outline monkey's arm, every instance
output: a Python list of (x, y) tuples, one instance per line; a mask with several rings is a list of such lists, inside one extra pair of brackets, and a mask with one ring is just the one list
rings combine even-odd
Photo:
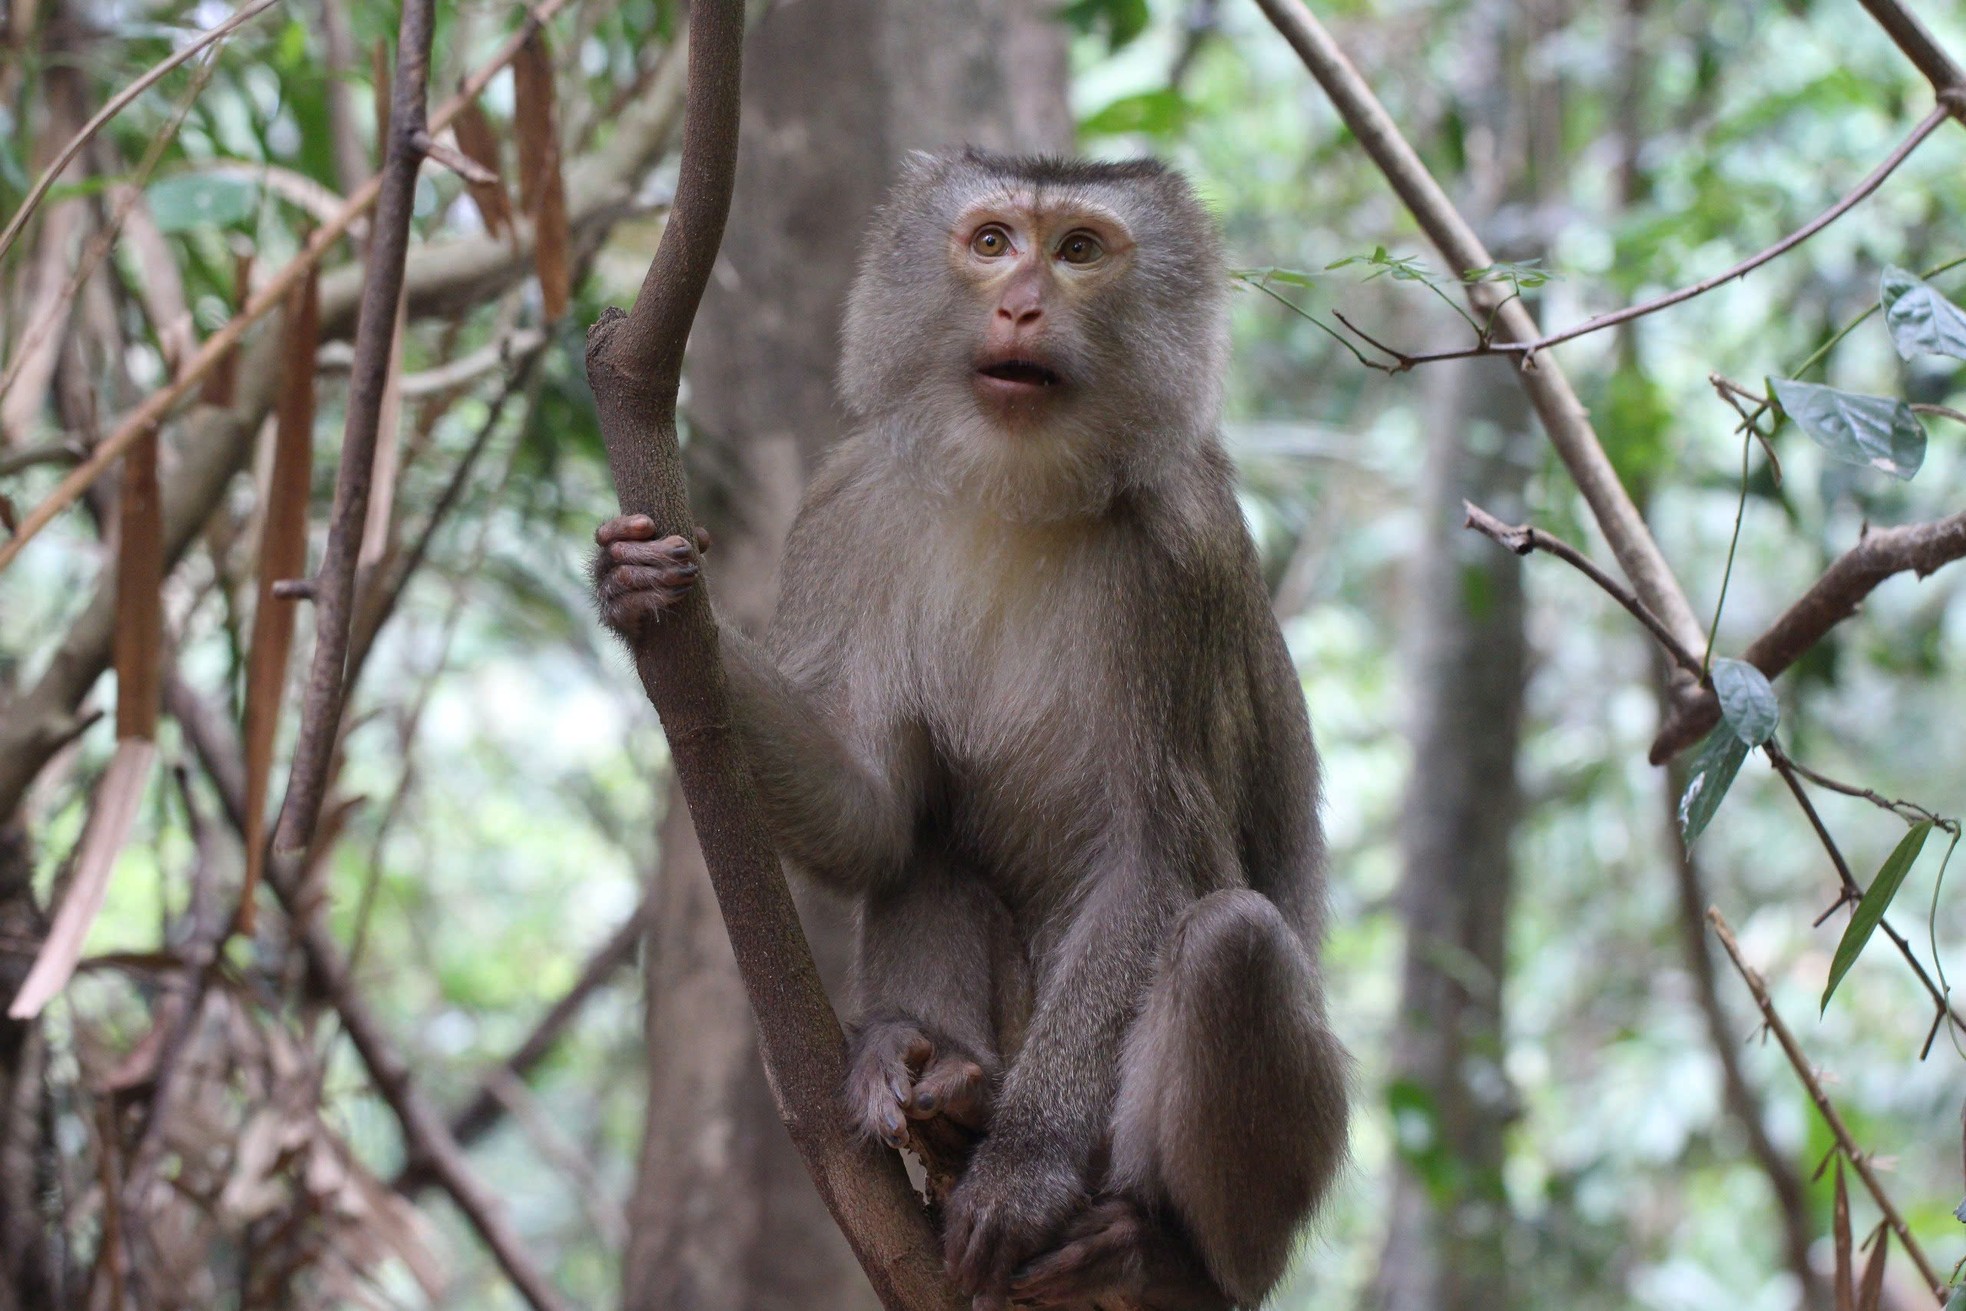
[(719, 637), (732, 690), (740, 737), (774, 837), (782, 853), (824, 884), (851, 894), (893, 882), (902, 872), (911, 840), (915, 799), (910, 762), (914, 752), (897, 725), (880, 725), (856, 742), (840, 731), (824, 709), (782, 672), (768, 651), (732, 625), (719, 622)]
[(1315, 959), (1323, 934), (1324, 841), (1319, 814), (1319, 767), (1299, 677), (1258, 582), (1249, 628), (1248, 668), (1252, 731), (1242, 769), (1245, 800), (1240, 831), (1242, 862), (1251, 886), (1274, 902)]

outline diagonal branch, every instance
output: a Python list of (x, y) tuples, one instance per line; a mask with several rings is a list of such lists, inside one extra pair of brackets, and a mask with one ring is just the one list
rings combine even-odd
[[(844, 1071), (842, 1033), (821, 983), (775, 852), (761, 825), (746, 764), (739, 753), (707, 590), (699, 582), (676, 612), (637, 641), (634, 656), (643, 687), (659, 713), (758, 1029), (762, 1059), (781, 1115), (819, 1193), (889, 1311), (955, 1311), (961, 1304), (945, 1280), (929, 1226), (894, 1156), (852, 1136), (836, 1106)], [(676, 443), (675, 406), (686, 337), (719, 247), (734, 180), (737, 147), (739, 62), (744, 25), (743, 0), (698, 0), (692, 5), (685, 133), (676, 203), (631, 315), (608, 310), (589, 332), (587, 367), (623, 512), (649, 515), (666, 532), (689, 533), (693, 526)]]
[[(1566, 465), (1637, 596), (1689, 651), (1705, 647), (1703, 630), (1681, 588), (1605, 452), (1580, 401), (1556, 361), (1542, 356), (1517, 372), (1554, 447)], [(1495, 261), (1391, 119), (1366, 82), (1302, 0), (1256, 0), (1330, 97), (1336, 110), (1452, 269), (1465, 270), (1490, 267)], [(1467, 294), (1479, 317), (1493, 316), (1496, 341), (1530, 342), (1540, 335), (1537, 323), (1519, 299), (1486, 282), (1468, 285)]]
[[(1966, 510), (1939, 521), (1872, 530), (1832, 564), (1810, 588), (1745, 649), (1740, 657), (1772, 679), (1782, 673), (1837, 625), (1855, 615), (1864, 599), (1881, 583), (1900, 572), (1912, 571), (1922, 579), (1946, 564), (1966, 556)], [(1719, 721), (1719, 704), (1710, 690), (1686, 689), (1675, 697), (1672, 709), (1650, 748), (1650, 762), (1658, 765), (1700, 739)]]
[(1778, 1013), (1760, 975), (1746, 964), (1729, 925), (1716, 907), (1708, 909), (1707, 916), (1721, 942), (1753, 996), (1768, 1029), (1772, 1033), (1836, 1141), (1840, 1152), (1852, 1165), (1921, 1274), (1928, 1288), (1943, 1300), (1947, 1286), (1912, 1235), (1897, 1208), (1878, 1180), (1868, 1155), (1862, 1151), (1822, 1087), (1801, 1047)]
[(1936, 40), (1918, 17), (1897, 0), (1859, 0), (1865, 8), (1913, 63), (1930, 81), (1942, 102), (1949, 103), (1953, 114), (1966, 117), (1966, 100), (1960, 94), (1966, 87), (1966, 74)]

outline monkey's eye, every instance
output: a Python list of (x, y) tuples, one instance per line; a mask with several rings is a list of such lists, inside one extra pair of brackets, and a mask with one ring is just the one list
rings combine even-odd
[(1086, 265), (1096, 262), (1104, 253), (1102, 245), (1092, 234), (1082, 231), (1069, 234), (1060, 244), (1057, 251), (1057, 258), (1069, 264)]
[(1008, 253), (1012, 247), (1008, 232), (1001, 225), (989, 224), (978, 230), (972, 239), (970, 246), (971, 252), (984, 258), (996, 258)]

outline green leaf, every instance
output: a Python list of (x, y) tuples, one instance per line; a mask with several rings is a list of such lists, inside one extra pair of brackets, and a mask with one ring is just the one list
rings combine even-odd
[(1712, 661), (1710, 675), (1713, 687), (1720, 704), (1723, 720), (1748, 747), (1758, 747), (1771, 737), (1779, 723), (1780, 711), (1775, 693), (1766, 675), (1754, 665), (1742, 661), (1722, 658)]
[(1461, 277), (1464, 282), (1471, 284), (1488, 281), (1509, 283), (1516, 291), (1538, 288), (1555, 279), (1559, 275), (1541, 266), (1540, 258), (1515, 262), (1499, 262), (1476, 269), (1466, 270)]
[(205, 176), (187, 173), (164, 178), (152, 183), (146, 190), (146, 196), (158, 227), (167, 234), (215, 226), (225, 226), (249, 220), (255, 213), (259, 190), (253, 182), (238, 178)]
[(1080, 134), (1087, 137), (1140, 134), (1165, 139), (1174, 137), (1184, 128), (1190, 116), (1192, 106), (1179, 92), (1164, 88), (1116, 99), (1079, 122)]
[(1902, 885), (1933, 827), (1931, 821), (1921, 821), (1913, 826), (1886, 860), (1862, 897), (1836, 949), (1821, 1005), (1825, 1011), (1834, 992), (1860, 954)]
[(1966, 1311), (1966, 1284), (1962, 1284), (1952, 1287), (1945, 1305), (1944, 1311)]
[(1943, 355), (1966, 360), (1966, 313), (1912, 272), (1893, 266), (1886, 268), (1880, 280), (1880, 299), (1887, 325), (1900, 356), (1908, 360), (1917, 355)]
[(1685, 791), (1680, 800), (1678, 811), (1683, 841), (1690, 846), (1700, 835), (1717, 810), (1749, 751), (1748, 745), (1730, 725), (1722, 724), (1709, 735), (1692, 765)]
[(1117, 51), (1138, 37), (1147, 27), (1151, 16), (1148, 0), (1074, 0), (1060, 12), (1060, 17), (1078, 32), (1087, 33), (1103, 28), (1107, 35), (1109, 51)]
[(1415, 257), (1391, 255), (1382, 244), (1370, 253), (1348, 256), (1325, 265), (1327, 271), (1358, 265), (1367, 265), (1373, 269), (1364, 279), (1368, 281), (1389, 273), (1397, 281), (1418, 281), (1432, 284), (1433, 277), (1428, 267)]
[(1853, 464), (1876, 468), (1903, 480), (1913, 477), (1922, 464), (1926, 445), (1925, 430), (1903, 400), (1849, 392), (1826, 386), (1785, 379), (1769, 380), (1782, 410), (1813, 440), (1832, 456)]

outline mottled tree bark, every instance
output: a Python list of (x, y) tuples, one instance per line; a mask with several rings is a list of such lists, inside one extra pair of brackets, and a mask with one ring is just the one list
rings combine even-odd
[[(691, 498), (716, 538), (706, 566), (720, 613), (754, 631), (770, 618), (778, 557), (807, 475), (837, 434), (841, 416), (832, 391), (840, 318), (864, 225), (904, 150), (974, 142), (1004, 148), (1061, 150), (1070, 144), (1064, 41), (1040, 0), (804, 0), (768, 9), (747, 41), (738, 185), (721, 253), (692, 336), (687, 407)], [(632, 1311), (828, 1311), (877, 1305), (863, 1275), (821, 1205), (776, 1116), (755, 1051), (754, 1028), (688, 816), (672, 786), (662, 836), (664, 858), (650, 923), (647, 1023), (650, 1093), (624, 1272), (624, 1305)], [(802, 893), (801, 910), (819, 965), (836, 997), (845, 971), (849, 926), (841, 907)]]

